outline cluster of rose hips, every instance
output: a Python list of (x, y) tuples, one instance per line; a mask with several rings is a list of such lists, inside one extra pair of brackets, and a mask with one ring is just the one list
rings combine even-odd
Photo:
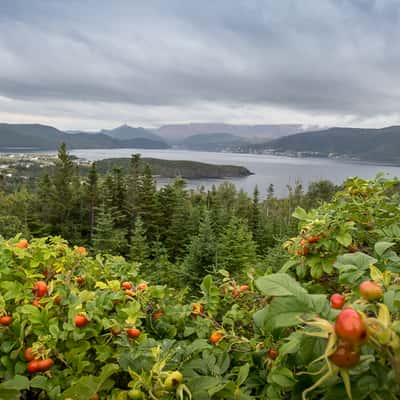
[[(342, 368), (349, 368), (358, 364), (360, 360), (360, 347), (367, 341), (367, 329), (362, 317), (359, 312), (351, 308), (346, 308), (337, 316), (334, 328), (335, 332), (339, 339), (335, 352), (329, 358), (338, 366)], [(359, 291), (362, 298), (369, 301), (377, 300), (381, 298), (383, 294), (382, 287), (371, 281), (365, 281), (359, 285)], [(336, 293), (331, 296), (330, 302), (333, 309), (342, 309), (345, 303), (345, 297), (340, 294)]]

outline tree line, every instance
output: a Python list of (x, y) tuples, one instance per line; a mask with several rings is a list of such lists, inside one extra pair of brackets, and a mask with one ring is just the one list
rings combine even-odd
[(276, 198), (273, 185), (267, 186), (267, 196), (262, 200), (257, 185), (251, 197), (229, 181), (206, 191), (202, 186), (196, 190), (187, 190), (183, 179), (178, 178), (158, 190), (150, 166), (142, 166), (139, 154), (131, 155), (129, 173), (124, 173), (120, 168), (114, 167), (105, 175), (99, 174), (94, 162), (87, 177), (80, 175), (78, 167), (68, 153), (64, 143), (59, 148), (56, 166), (46, 172), (32, 185), (0, 186), (0, 235), (7, 238), (19, 233), (26, 237), (38, 237), (59, 235), (74, 244), (85, 245), (94, 253), (100, 252), (121, 255), (141, 265), (142, 271), (150, 280), (175, 285), (197, 284), (208, 272), (224, 268), (232, 274), (241, 274), (249, 268), (281, 265), (282, 258), (287, 257), (279, 245), (288, 237), (296, 233), (297, 223), (292, 214), (297, 205), (307, 209), (317, 206), (321, 201), (329, 201), (338, 188), (329, 181), (319, 181), (311, 184), (306, 193), (299, 181), (292, 187), (288, 186), (288, 195), (284, 198)]

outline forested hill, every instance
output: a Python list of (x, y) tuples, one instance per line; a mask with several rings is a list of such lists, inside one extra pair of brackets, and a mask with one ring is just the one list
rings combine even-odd
[[(143, 158), (141, 161), (142, 165), (149, 164), (154, 175), (163, 177), (172, 178), (179, 176), (189, 179), (212, 178), (242, 177), (251, 175), (252, 173), (246, 168), (241, 166), (209, 164), (205, 163), (181, 160), (166, 160), (150, 158)], [(111, 158), (98, 161), (96, 164), (97, 168), (100, 173), (105, 173), (111, 170), (115, 166), (121, 167), (125, 173), (128, 171), (131, 159), (127, 158)]]
[(241, 137), (227, 133), (214, 133), (210, 134), (201, 134), (193, 135), (182, 140), (181, 144), (183, 148), (194, 150), (213, 151), (221, 151), (243, 145), (248, 143), (250, 143)]
[[(238, 177), (244, 177), (253, 174), (246, 168), (241, 166), (208, 164), (199, 162), (179, 160), (166, 160), (151, 158), (140, 158), (140, 168), (143, 172), (146, 165), (150, 165), (153, 175), (163, 178), (171, 178), (180, 177), (188, 179), (208, 179)], [(6, 155), (0, 158), (2, 176), (9, 175), (15, 178), (38, 178), (43, 175), (44, 170), (49, 173), (53, 173), (55, 169), (55, 157), (50, 155), (34, 155), (24, 155), (20, 157)], [(115, 167), (120, 168), (122, 173), (127, 174), (129, 173), (131, 159), (127, 158), (111, 158), (102, 160), (96, 161), (96, 167), (99, 174), (104, 175), (111, 172)], [(80, 175), (85, 176), (89, 175), (90, 165), (86, 160), (73, 158), (79, 167)]]
[(41, 150), (56, 150), (63, 141), (70, 149), (97, 148), (148, 148), (161, 149), (169, 147), (167, 143), (162, 139), (154, 135), (147, 137), (135, 137), (127, 138), (123, 135), (121, 140), (115, 137), (112, 137), (105, 132), (93, 133), (80, 132), (75, 134), (63, 132), (51, 126), (36, 124), (12, 124), (0, 123), (0, 150), (18, 149)]
[(381, 162), (400, 163), (400, 126), (393, 126), (379, 129), (342, 128), (336, 127), (324, 130), (296, 134), (273, 140), (263, 144), (256, 145), (252, 145), (252, 150), (257, 151), (271, 150), (279, 152), (289, 152), (314, 153), (314, 155), (327, 156), (340, 156), (356, 158), (364, 161)]

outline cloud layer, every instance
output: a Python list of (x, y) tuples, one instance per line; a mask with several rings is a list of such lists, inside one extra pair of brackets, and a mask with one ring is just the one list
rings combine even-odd
[(0, 119), (14, 121), (40, 120), (65, 128), (98, 128), (121, 122), (151, 126), (169, 122), (204, 121), (271, 123), (285, 122), (377, 126), (400, 122), (399, 106), (400, 92), (400, 50), (397, 44), (400, 39), (400, 3), (396, 0), (281, 0), (221, 0), (214, 2), (202, 2), (187, 0), (132, 1), (80, 0), (1, 0), (0, 8)]

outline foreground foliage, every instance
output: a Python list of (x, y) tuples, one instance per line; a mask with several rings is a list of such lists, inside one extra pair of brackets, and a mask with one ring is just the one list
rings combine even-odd
[(375, 399), (397, 399), (400, 393), (400, 325), (399, 320), (400, 216), (397, 182), (378, 178), (374, 181), (349, 180), (332, 202), (310, 212), (298, 208), (294, 215), (300, 220), (299, 235), (285, 243), (291, 258), (275, 274), (267, 264), (261, 276), (251, 268), (240, 282), (235, 281), (227, 270), (221, 270), (202, 279), (198, 298), (189, 291), (151, 284), (143, 280), (140, 263), (128, 262), (121, 257), (103, 255), (89, 257), (84, 247), (70, 247), (59, 236), (28, 241), (17, 238), (0, 242), (0, 399), (7, 399), (199, 399)]

